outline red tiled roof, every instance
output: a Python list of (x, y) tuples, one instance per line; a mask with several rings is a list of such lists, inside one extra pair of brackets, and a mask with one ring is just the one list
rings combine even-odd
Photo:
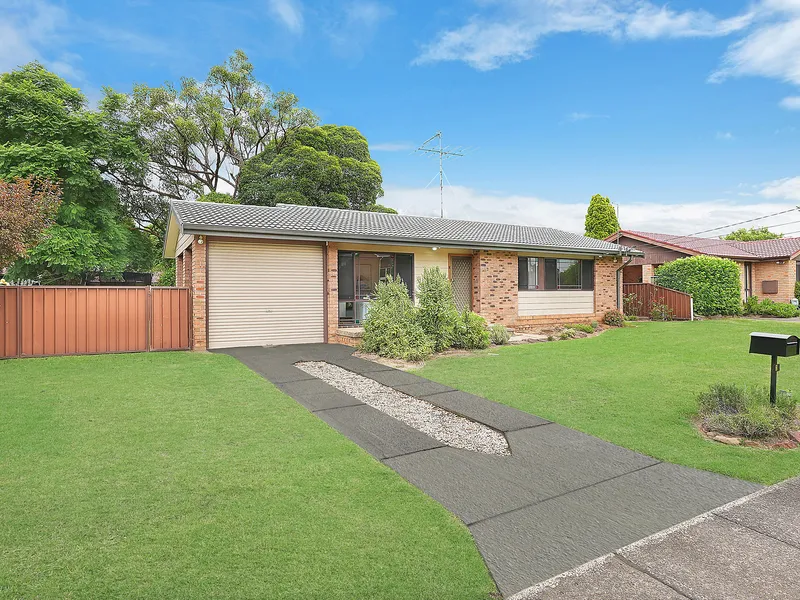
[(629, 230), (621, 230), (621, 235), (629, 234), (633, 236), (651, 241), (657, 245), (664, 244), (691, 252), (728, 258), (765, 260), (789, 257), (800, 250), (800, 237), (745, 242), (690, 236), (685, 236)]

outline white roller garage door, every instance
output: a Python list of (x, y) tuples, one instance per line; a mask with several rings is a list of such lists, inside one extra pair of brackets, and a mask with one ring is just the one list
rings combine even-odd
[(320, 246), (292, 244), (280, 244), (250, 241), (217, 241), (210, 239), (208, 251), (208, 330), (209, 348), (324, 342), (324, 295), (323, 250)]

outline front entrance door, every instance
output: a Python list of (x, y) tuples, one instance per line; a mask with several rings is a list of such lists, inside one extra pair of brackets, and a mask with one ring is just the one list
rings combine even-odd
[(752, 272), (753, 266), (751, 262), (744, 262), (744, 284), (745, 300), (751, 297), (753, 293), (752, 285), (753, 279), (753, 274)]
[(472, 306), (472, 256), (451, 256), (451, 281), (455, 303), (459, 311), (469, 310)]

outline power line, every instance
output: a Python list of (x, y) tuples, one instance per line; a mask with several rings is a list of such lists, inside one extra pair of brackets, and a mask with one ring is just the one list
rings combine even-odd
[(739, 225), (750, 223), (767, 218), (796, 211), (798, 208), (796, 207), (791, 209), (778, 212), (763, 216), (734, 223), (710, 229), (705, 230), (688, 235), (690, 236), (699, 235), (703, 233), (707, 233)]

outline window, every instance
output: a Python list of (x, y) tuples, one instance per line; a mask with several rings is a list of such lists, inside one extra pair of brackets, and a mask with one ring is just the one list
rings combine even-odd
[(581, 290), (581, 261), (572, 259), (557, 259), (556, 264), (556, 283), (557, 289), (577, 290)]
[(519, 289), (524, 290), (535, 290), (539, 289), (539, 259), (530, 257), (519, 257)]
[(524, 257), (519, 257), (519, 265), (518, 269), (520, 290), (575, 290), (590, 291), (594, 289), (594, 260), (589, 260)]
[(413, 255), (408, 254), (355, 252), (338, 252), (338, 292), (340, 325), (358, 325), (362, 323), (366, 314), (368, 303), (372, 298), (377, 284), (391, 276), (399, 276), (406, 284), (412, 297), (414, 292)]

